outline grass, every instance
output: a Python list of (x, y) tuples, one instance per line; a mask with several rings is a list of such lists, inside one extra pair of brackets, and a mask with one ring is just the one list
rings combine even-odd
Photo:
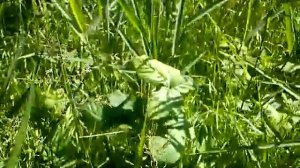
[[(300, 167), (300, 112), (298, 43), (299, 23), (299, 11), (296, 2), (223, 0), (203, 1), (167, 1), (147, 0), (143, 1), (123, 0), (72, 0), (67, 3), (56, 0), (21, 1), (1, 1), (0, 8), (0, 75), (0, 167), (172, 167)], [(148, 57), (137, 57), (143, 55)]]

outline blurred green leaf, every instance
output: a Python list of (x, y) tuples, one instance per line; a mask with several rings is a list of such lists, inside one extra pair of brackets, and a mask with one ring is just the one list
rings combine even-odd
[(84, 18), (84, 16), (81, 9), (81, 3), (78, 2), (78, 0), (70, 0), (69, 3), (70, 3), (71, 11), (73, 15), (75, 18), (77, 25), (78, 25), (81, 32), (81, 33), (85, 33), (87, 29), (86, 26), (86, 22)]
[(158, 136), (151, 136), (149, 140), (149, 149), (151, 153), (155, 160), (156, 160), (159, 162), (164, 162), (168, 164), (173, 164), (178, 161), (180, 157), (180, 153), (177, 150), (167, 138), (165, 138)]
[(111, 106), (115, 107), (119, 107), (117, 106), (121, 105), (127, 98), (129, 96), (123, 93), (120, 90), (116, 90), (116, 91), (108, 95), (108, 98)]

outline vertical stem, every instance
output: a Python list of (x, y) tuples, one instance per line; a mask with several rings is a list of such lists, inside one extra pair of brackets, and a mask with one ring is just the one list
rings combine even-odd
[(139, 143), (137, 151), (135, 164), (134, 168), (140, 168), (142, 164), (143, 153), (146, 136), (147, 126), (148, 118), (147, 120), (147, 115), (146, 115), (143, 123), (143, 127), (141, 131), (140, 143)]
[(293, 32), (292, 18), (291, 20), (292, 14), (291, 7), (289, 3), (284, 3), (283, 6), (285, 13), (284, 19), (285, 21), (286, 31), (285, 29), (286, 33), (286, 37), (288, 46), (288, 51), (290, 55), (292, 51), (294, 46), (294, 36), (293, 34), (294, 30)]
[(145, 115), (142, 129), (140, 135), (141, 135), (140, 140), (140, 142), (138, 146), (135, 160), (135, 164), (134, 168), (140, 168), (142, 166), (144, 146), (146, 138), (147, 126), (148, 121), (147, 112), (147, 103), (149, 98), (149, 94), (151, 89), (149, 88), (152, 86), (148, 85), (147, 86), (149, 87), (143, 87), (141, 84), (141, 88), (145, 88), (147, 90), (143, 92), (146, 93), (147, 99), (146, 103), (143, 103), (143, 107), (142, 107), (144, 115)]
[(243, 40), (241, 46), (242, 44), (241, 49), (243, 45), (244, 45), (245, 41), (246, 38), (249, 30), (250, 25), (250, 21), (252, 13), (253, 4), (253, 0), (250, 0), (248, 4), (248, 9), (247, 18), (246, 25), (243, 37)]
[(8, 160), (6, 164), (6, 167), (16, 167), (16, 166), (18, 162), (18, 157), (21, 152), (21, 149), (27, 133), (28, 124), (30, 117), (30, 115), (31, 111), (35, 96), (35, 88), (33, 82), (32, 82), (28, 99), (26, 106), (26, 111), (24, 111), (23, 117), (21, 123), (21, 125), (16, 136), (15, 141), (15, 145)]
[(172, 56), (176, 55), (175, 54), (176, 44), (178, 37), (180, 29), (182, 18), (183, 11), (185, 0), (180, 0), (179, 4), (177, 17), (176, 19), (175, 30), (173, 39), (172, 48)]

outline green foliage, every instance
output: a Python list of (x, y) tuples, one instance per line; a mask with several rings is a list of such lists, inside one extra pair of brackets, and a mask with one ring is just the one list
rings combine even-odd
[(0, 9), (0, 167), (249, 167), (299, 167), (300, 127), (299, 43), (300, 24), (299, 19), (299, 3), (295, 1), (215, 0), (186, 1), (182, 0), (169, 1), (149, 0), (142, 1), (126, 0), (71, 0), (67, 2), (55, 0), (1, 1)]

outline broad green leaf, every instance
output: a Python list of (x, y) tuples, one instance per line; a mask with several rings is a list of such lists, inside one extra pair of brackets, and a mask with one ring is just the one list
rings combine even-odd
[(179, 115), (182, 111), (181, 107), (183, 104), (183, 100), (181, 97), (180, 92), (179, 92), (175, 90), (170, 90), (166, 87), (161, 87), (161, 89), (155, 92), (153, 92), (149, 100), (147, 110), (147, 114), (151, 120), (160, 120), (169, 117), (175, 117)]
[(182, 151), (184, 146), (185, 146), (186, 133), (184, 128), (183, 127), (180, 129), (168, 129), (168, 134), (166, 136), (171, 141), (173, 146), (177, 149), (177, 151), (181, 152)]
[(190, 90), (194, 90), (194, 83), (192, 78), (187, 76), (175, 76), (172, 81), (171, 86), (172, 86), (174, 87), (170, 88), (176, 90), (182, 94), (185, 94), (189, 92)]
[(166, 74), (162, 74), (156, 69), (151, 66), (148, 59), (147, 60), (147, 56), (143, 55), (144, 56), (135, 57), (133, 61), (135, 67), (138, 75), (139, 77), (147, 82), (149, 82), (155, 84), (159, 84), (166, 83), (167, 81), (167, 77), (163, 75), (165, 75)]
[(164, 85), (177, 90), (181, 93), (187, 93), (188, 91), (193, 89), (193, 82), (192, 78), (181, 75), (180, 70), (174, 68), (155, 59), (147, 59), (147, 56), (143, 55), (144, 56), (135, 57), (133, 61), (134, 64), (138, 75), (140, 78), (148, 82), (155, 84), (164, 84)]
[(180, 154), (171, 142), (166, 138), (159, 136), (151, 136), (149, 140), (149, 148), (152, 155), (155, 160), (159, 162), (164, 162), (168, 164), (173, 164), (177, 162), (180, 158)]
[(116, 90), (116, 91), (108, 95), (108, 98), (111, 106), (115, 107), (119, 107), (117, 106), (121, 105), (127, 98), (129, 96), (123, 93), (120, 90)]

